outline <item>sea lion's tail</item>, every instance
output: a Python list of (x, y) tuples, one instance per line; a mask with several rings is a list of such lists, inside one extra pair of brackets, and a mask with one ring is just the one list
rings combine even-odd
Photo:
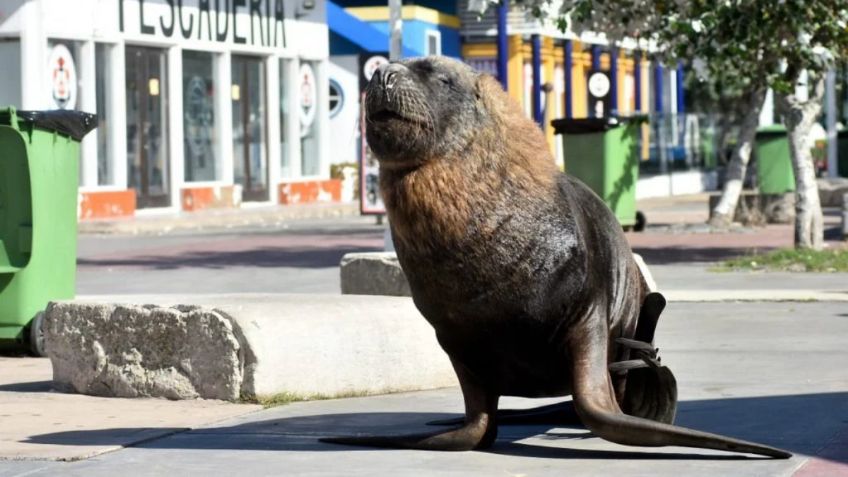
[(791, 453), (769, 446), (653, 421), (624, 414), (620, 411), (616, 412), (604, 411), (577, 400), (577, 409), (583, 423), (593, 432), (604, 439), (621, 444), (639, 446), (679, 446), (712, 449), (735, 452), (755, 454), (784, 459), (792, 457)]
[[(768, 446), (695, 430), (624, 414), (616, 401), (610, 376), (607, 370), (607, 342), (604, 335), (588, 327), (606, 324), (602, 319), (590, 319), (583, 322), (588, 328), (576, 331), (571, 337), (570, 349), (573, 359), (573, 395), (576, 412), (585, 426), (601, 438), (624, 445), (645, 446), (684, 446), (756, 454), (783, 459), (791, 457), (791, 453)], [(650, 324), (642, 332), (640, 338), (649, 340), (654, 338)], [(661, 309), (664, 300), (656, 293), (654, 307)]]

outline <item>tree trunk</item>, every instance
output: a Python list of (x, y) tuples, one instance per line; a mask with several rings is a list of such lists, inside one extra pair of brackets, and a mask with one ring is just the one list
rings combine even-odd
[(816, 79), (808, 101), (800, 102), (794, 94), (781, 94), (779, 99), (784, 110), (784, 120), (787, 130), (796, 186), (795, 248), (810, 248), (818, 250), (823, 249), (824, 233), (823, 216), (817, 186), (814, 163), (809, 142), (809, 136), (811, 128), (821, 111), (824, 92), (824, 76)]
[(709, 222), (713, 226), (728, 226), (733, 220), (743, 185), (748, 163), (758, 124), (760, 114), (766, 94), (766, 88), (760, 88), (749, 93), (746, 98), (748, 106), (740, 128), (738, 140), (726, 170), (726, 175), (724, 187), (721, 198), (713, 210)]

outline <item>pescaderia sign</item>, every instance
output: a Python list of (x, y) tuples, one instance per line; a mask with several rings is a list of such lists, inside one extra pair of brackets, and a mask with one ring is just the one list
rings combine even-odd
[(272, 47), (286, 47), (285, 16), (285, 0), (118, 0), (119, 26), (120, 32), (134, 32), (143, 35), (194, 40)]

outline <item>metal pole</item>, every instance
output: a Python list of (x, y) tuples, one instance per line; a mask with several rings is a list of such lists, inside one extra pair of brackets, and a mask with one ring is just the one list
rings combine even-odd
[(507, 25), (508, 2), (505, 0), (498, 5), (497, 12), (497, 70), (498, 78), (501, 83), (504, 90), (508, 90), (508, 56)]
[(544, 129), (544, 120), (542, 112), (541, 97), (541, 39), (539, 34), (531, 34), (532, 61), (532, 107), (534, 120)]
[(389, 21), (390, 29), (390, 42), (389, 49), (390, 61), (399, 61), (402, 55), (402, 0), (389, 0), (388, 3), (390, 15)]
[(573, 62), (572, 58), (573, 48), (571, 40), (565, 40), (564, 49), (564, 60), (565, 108), (565, 117), (570, 119), (573, 115), (573, 80), (572, 76)]
[(826, 90), (825, 94), (826, 108), (827, 146), (827, 169), (829, 177), (838, 177), (838, 150), (837, 145), (836, 114), (836, 93), (835, 86), (836, 76), (835, 71), (832, 69), (827, 71), (825, 84)]

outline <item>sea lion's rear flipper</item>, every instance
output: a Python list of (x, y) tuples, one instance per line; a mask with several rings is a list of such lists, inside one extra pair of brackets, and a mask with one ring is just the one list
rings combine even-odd
[(628, 372), (626, 380), (625, 394), (620, 409), (626, 414), (668, 424), (673, 424), (677, 408), (677, 389), (676, 380), (670, 369), (664, 366), (650, 367), (634, 369)]
[(636, 330), (634, 336), (635, 340), (651, 344), (654, 340), (655, 332), (659, 318), (666, 305), (666, 301), (663, 295), (657, 292), (652, 292), (647, 294), (640, 309)]
[[(498, 410), (497, 415), (497, 419), (498, 425), (530, 425), (541, 424), (564, 425), (571, 425), (581, 423), (577, 415), (572, 401), (564, 401), (548, 405), (526, 409), (508, 409)], [(446, 425), (462, 425), (465, 421), (464, 417), (446, 419), (431, 421), (426, 424), (439, 426)]]
[(676, 426), (624, 414), (615, 399), (610, 374), (607, 368), (607, 342), (605, 333), (589, 327), (606, 326), (607, 320), (598, 315), (582, 320), (583, 328), (574, 328), (569, 338), (568, 347), (572, 358), (573, 394), (576, 410), (584, 425), (595, 434), (604, 439), (621, 444), (637, 446), (680, 446), (713, 449), (763, 455), (778, 458), (788, 458), (792, 455), (785, 451), (767, 446)]
[(651, 345), (641, 341), (618, 338), (615, 343), (630, 349), (632, 359), (626, 361), (611, 363), (608, 368), (612, 375), (625, 375), (625, 389), (624, 394), (619, 404), (623, 412), (630, 415), (668, 424), (672, 424), (676, 415), (677, 403), (677, 389), (676, 380), (670, 369), (661, 364), (657, 349)]
[(436, 432), (405, 435), (333, 437), (318, 439), (323, 442), (359, 446), (412, 449), (458, 451), (489, 448), (497, 438), (497, 426), (496, 417), (498, 396), (487, 391), (476, 383), (471, 376), (458, 365), (454, 363), (465, 401), (466, 418), (461, 421), (462, 426), (454, 429)]

